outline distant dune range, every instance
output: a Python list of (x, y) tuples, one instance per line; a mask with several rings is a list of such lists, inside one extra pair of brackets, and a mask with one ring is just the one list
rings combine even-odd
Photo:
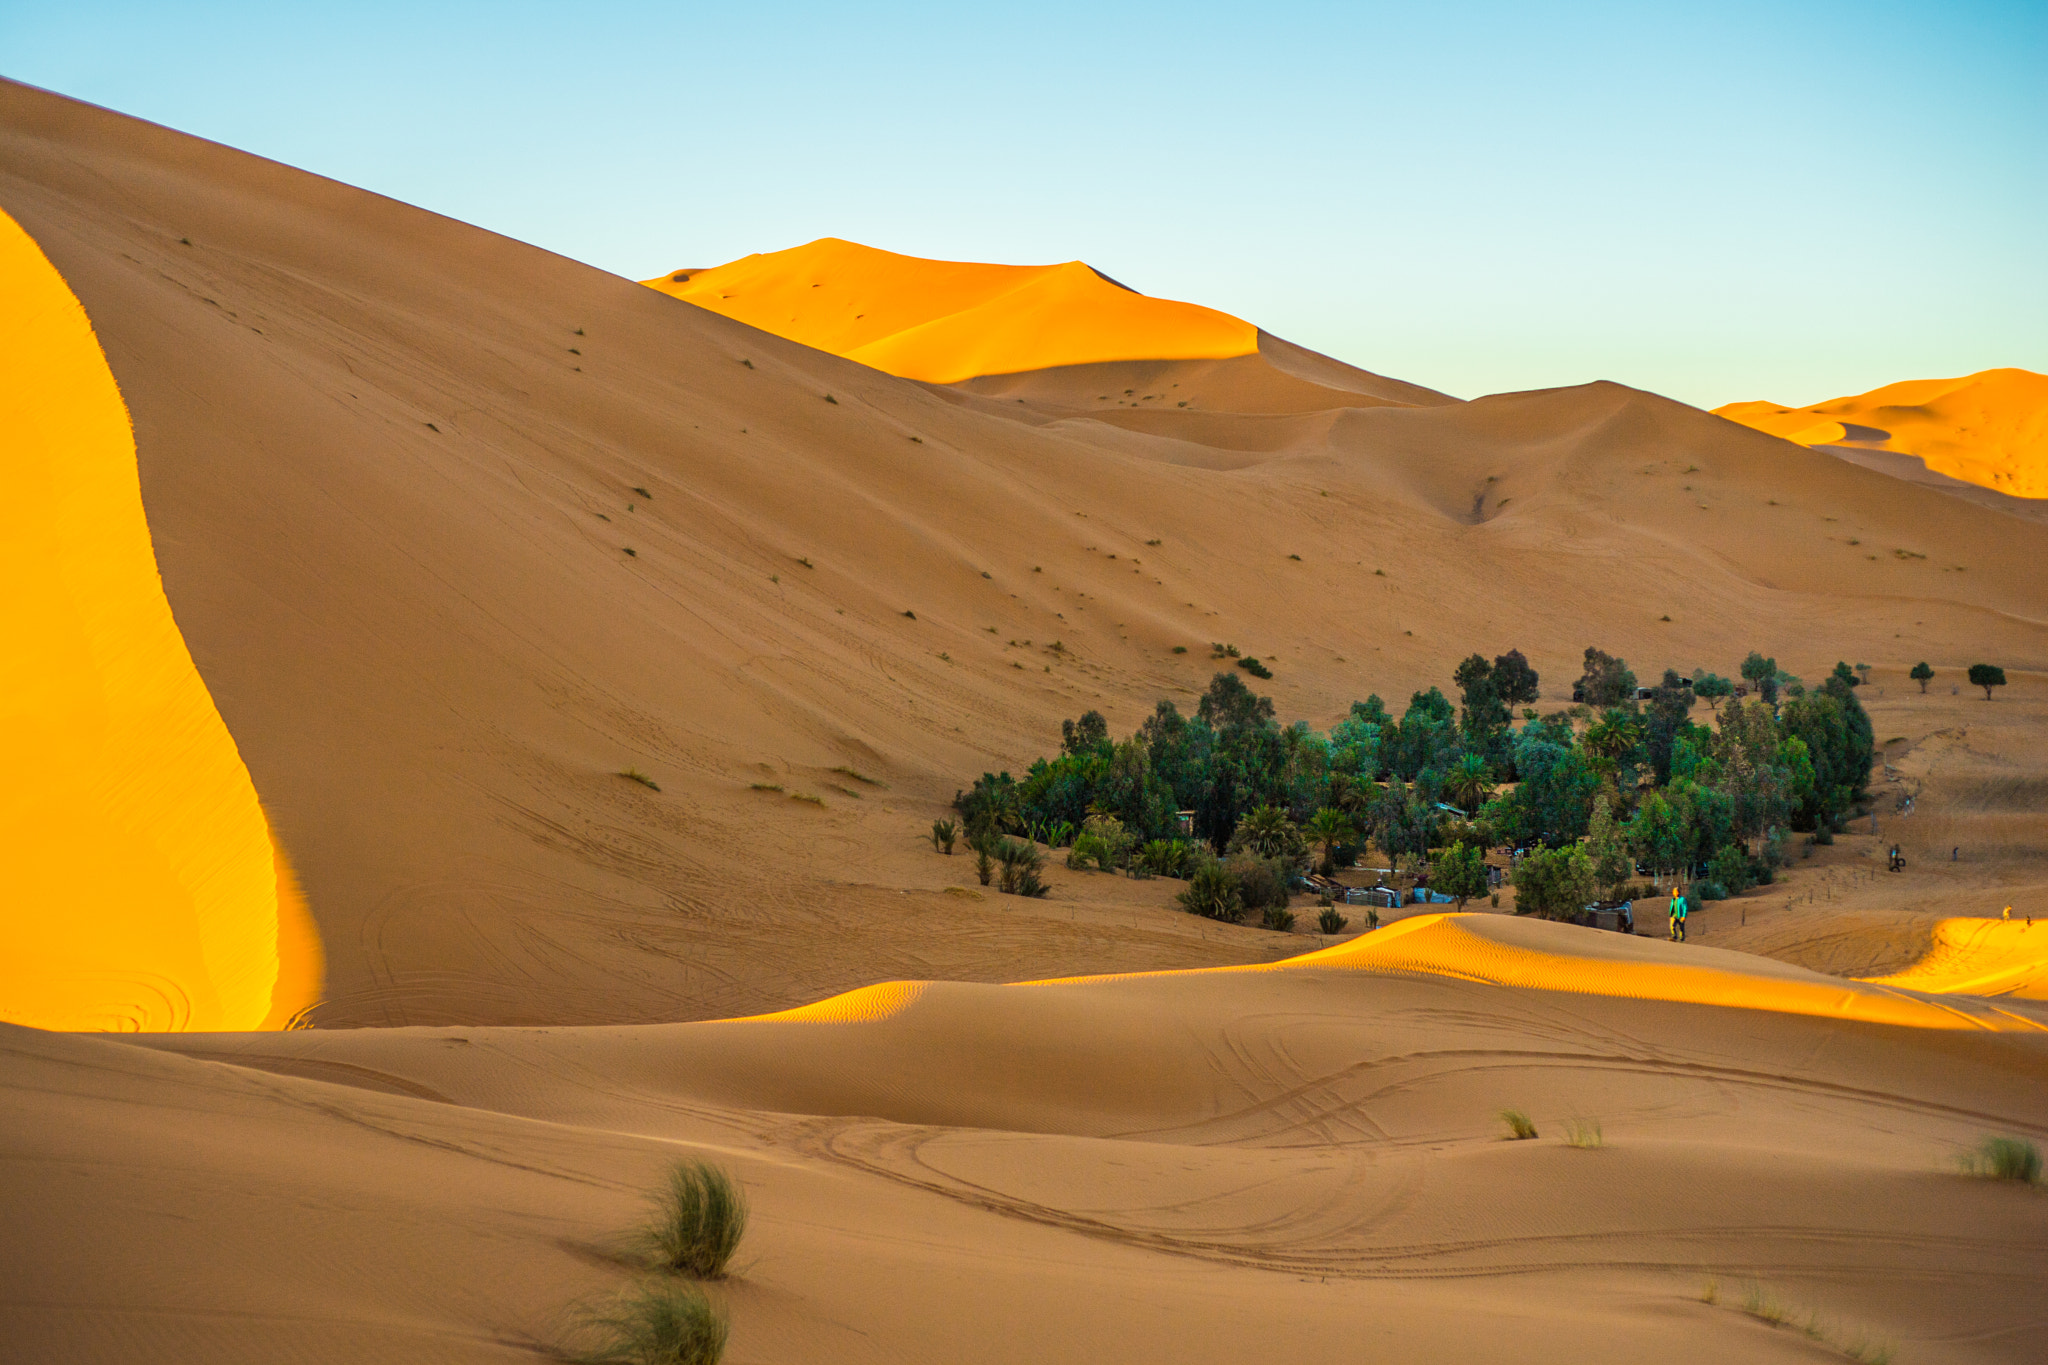
[(2020, 498), (2048, 499), (2048, 376), (2017, 368), (1991, 369), (1959, 378), (1906, 381), (1803, 408), (1787, 408), (1763, 401), (1731, 403), (1713, 410), (1718, 415), (1810, 447), (1833, 449), (1850, 457), (1875, 452), (1912, 456), (1934, 473)]
[[(20, 1361), (307, 1362), (364, 1365), (559, 1359), (570, 1309), (626, 1282), (617, 1240), (678, 1156), (731, 1166), (756, 1210), (727, 1303), (732, 1362), (1228, 1365), (1247, 1360), (1805, 1362), (1853, 1342), (1897, 1341), (1901, 1363), (2032, 1362), (2048, 1246), (2038, 1193), (1960, 1177), (1954, 1159), (1989, 1132), (2048, 1141), (2048, 1017), (2035, 930), (1979, 918), (2047, 898), (2048, 525), (2017, 497), (1890, 475), (1612, 383), (1462, 401), (1297, 348), (1210, 309), (1144, 298), (1082, 267), (950, 267), (828, 241), (665, 282), (758, 314), (729, 316), (415, 208), (22, 86), (0, 83), (0, 206), (13, 221), (0, 404), (34, 421), (0, 432), (10, 709), (13, 743), (0, 851), (10, 956), (48, 929), (193, 984), (228, 974), (101, 912), (148, 841), (108, 837), (89, 817), (114, 811), (185, 850), (235, 850), (234, 1010), (62, 1020), (176, 1028), (123, 1041), (0, 1024), (0, 1338)], [(1164, 696), (1189, 710), (1213, 671), (1212, 640), (1266, 659), (1279, 714), (1326, 726), (1369, 691), (1399, 705), (1473, 651), (1525, 650), (1558, 706), (1589, 643), (1625, 655), (1643, 677), (1768, 651), (1798, 674), (1869, 660), (1883, 831), (1801, 848), (1774, 887), (1699, 909), (1688, 946), (1494, 914), (1422, 915), (1349, 940), (1206, 922), (1171, 908), (1173, 884), (1051, 868), (1048, 900), (999, 897), (921, 837), (959, 785), (1056, 748), (1060, 721), (1093, 707), (1125, 734)], [(290, 929), (294, 867), (326, 958), (310, 1028), (276, 1031), (316, 960)], [(152, 651), (124, 694), (70, 644), (97, 624)], [(1746, 1280), (1783, 1295), (1815, 1337), (1739, 1311)], [(1981, 658), (2012, 678), (1995, 703), (1960, 685)], [(1542, 1136), (1505, 1142), (1501, 1109), (1527, 1110)], [(95, 688), (130, 711), (100, 744)], [(34, 281), (61, 336), (18, 304)]]

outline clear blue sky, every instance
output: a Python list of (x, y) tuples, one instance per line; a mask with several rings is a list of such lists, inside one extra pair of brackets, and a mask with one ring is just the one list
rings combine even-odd
[(1611, 378), (1705, 405), (1751, 396), (1801, 404), (1890, 382), (2012, 364), (2048, 372), (2048, 3), (1413, 4), (673, 4), (131, 4), (6, 0), (0, 7), (0, 72), (382, 192), (636, 278), (835, 235), (918, 255), (1031, 263), (1081, 258), (1139, 290), (1213, 305), (1354, 363), (1465, 395)]

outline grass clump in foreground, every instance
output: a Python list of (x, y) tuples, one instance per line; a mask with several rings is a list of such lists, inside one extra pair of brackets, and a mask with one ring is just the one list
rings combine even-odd
[(623, 778), (641, 784), (649, 789), (658, 792), (662, 789), (647, 775), (634, 767), (630, 767), (617, 774)]
[(1532, 1140), (1539, 1136), (1537, 1129), (1527, 1114), (1521, 1111), (1512, 1109), (1501, 1110), (1498, 1117), (1508, 1128), (1511, 1140)]
[(1602, 1127), (1598, 1120), (1586, 1119), (1575, 1119), (1567, 1122), (1565, 1140), (1568, 1145), (1574, 1148), (1589, 1150), (1596, 1150), (1604, 1147), (1604, 1137)]
[[(1890, 1341), (1877, 1338), (1860, 1329), (1847, 1332), (1824, 1319), (1817, 1310), (1799, 1311), (1762, 1282), (1752, 1281), (1744, 1285), (1738, 1307), (1742, 1312), (1773, 1327), (1789, 1327), (1800, 1331), (1811, 1340), (1839, 1351), (1848, 1358), (1866, 1365), (1890, 1365), (1897, 1349)], [(1702, 1302), (1712, 1305), (1720, 1302), (1718, 1281), (1709, 1280), (1701, 1295)]]
[(726, 1317), (697, 1286), (667, 1282), (637, 1284), (604, 1307), (585, 1312), (583, 1325), (592, 1345), (573, 1357), (590, 1365), (716, 1365), (725, 1350), (729, 1329)]
[(739, 1186), (723, 1168), (701, 1161), (684, 1161), (671, 1168), (666, 1186), (654, 1196), (655, 1214), (642, 1230), (641, 1241), (658, 1270), (705, 1279), (721, 1279), (743, 1236), (748, 1220), (748, 1206)]
[(1983, 1178), (2010, 1181), (2031, 1185), (2040, 1184), (2042, 1179), (2042, 1159), (2039, 1149), (2031, 1141), (2014, 1137), (1987, 1137), (1971, 1152), (1964, 1155), (1960, 1163), (1965, 1173)]

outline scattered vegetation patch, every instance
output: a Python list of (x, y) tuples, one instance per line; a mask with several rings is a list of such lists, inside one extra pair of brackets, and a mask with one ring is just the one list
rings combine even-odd
[(1185, 654), (1189, 651), (1185, 645), (1177, 645), (1172, 648), (1172, 652), (1176, 654)]
[(886, 787), (883, 783), (847, 766), (837, 766), (830, 770), (835, 773), (854, 781), (873, 786)]
[(825, 803), (822, 798), (814, 794), (799, 792), (793, 792), (789, 794), (792, 800), (823, 807)]
[(2038, 1147), (2032, 1142), (2021, 1137), (1986, 1137), (1978, 1146), (1959, 1160), (1965, 1173), (1982, 1178), (2036, 1185), (2042, 1181), (2042, 1159)]
[(1348, 919), (1332, 905), (1326, 905), (1321, 908), (1317, 918), (1318, 931), (1326, 935), (1333, 935), (1343, 932), (1348, 924)]
[(1507, 1109), (1499, 1112), (1498, 1118), (1508, 1127), (1510, 1140), (1533, 1140), (1539, 1136), (1538, 1131), (1529, 1116), (1520, 1110)]
[(1238, 659), (1238, 667), (1258, 678), (1265, 680), (1273, 677), (1271, 670), (1264, 665), (1257, 657), (1246, 656)]
[[(1874, 1337), (1861, 1329), (1845, 1329), (1824, 1319), (1817, 1310), (1800, 1311), (1769, 1287), (1758, 1281), (1750, 1281), (1743, 1286), (1740, 1299), (1734, 1306), (1747, 1315), (1773, 1327), (1785, 1327), (1800, 1331), (1811, 1340), (1835, 1350), (1862, 1365), (1890, 1365), (1897, 1349), (1890, 1341)], [(1701, 1301), (1711, 1305), (1720, 1303), (1719, 1281), (1709, 1280), (1701, 1293)]]
[(642, 785), (653, 791), (661, 791), (660, 787), (648, 776), (635, 767), (630, 767), (618, 773), (619, 776)]
[(964, 887), (949, 886), (944, 889), (943, 894), (957, 898), (975, 901), (986, 899), (980, 893)]

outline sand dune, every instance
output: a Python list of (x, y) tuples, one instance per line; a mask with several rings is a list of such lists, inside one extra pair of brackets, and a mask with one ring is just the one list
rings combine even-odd
[(945, 894), (969, 873), (923, 848), (919, 832), (970, 777), (1045, 753), (1061, 719), (1095, 707), (1127, 729), (1163, 695), (1187, 702), (1207, 682), (1207, 642), (1227, 639), (1273, 663), (1279, 711), (1327, 725), (1355, 698), (1442, 683), (1465, 652), (1522, 647), (1556, 687), (1595, 640), (1644, 671), (1732, 664), (1759, 645), (1811, 677), (1841, 658), (2001, 659), (2013, 671), (2048, 666), (2047, 527), (1967, 505), (1613, 384), (1455, 402), (1297, 352), (1145, 364), (1154, 382), (1196, 391), (1188, 410), (1076, 412), (1072, 368), (1016, 396), (905, 382), (484, 232), (195, 140), (12, 85), (5, 88), (0, 197), (84, 303), (134, 421), (143, 503), (177, 624), (303, 885), (328, 955), (322, 1024), (614, 1022), (759, 1014), (891, 978), (1007, 979), (1260, 961), (1294, 951), (1268, 934), (1192, 924), (1154, 890), (1062, 874), (1053, 905), (1009, 908)]
[(830, 237), (784, 251), (754, 255), (709, 270), (682, 270), (645, 282), (655, 289), (764, 330), (905, 378), (947, 383), (976, 376), (1138, 358), (1217, 358), (1252, 354), (1257, 348), (1255, 328), (1207, 307), (1146, 297), (1108, 279), (1079, 261), (1035, 268), (937, 261), (898, 255)]
[(2038, 926), (2023, 918), (2009, 921), (1974, 918), (1941, 920), (1934, 928), (1929, 953), (1907, 970), (1875, 980), (1912, 990), (2048, 1001), (2048, 916)]
[(1716, 414), (1807, 446), (1894, 452), (1916, 457), (1931, 471), (2013, 496), (2036, 499), (2048, 498), (2048, 376), (2008, 367), (1951, 379), (1907, 381), (1802, 408), (1788, 408), (1762, 401), (1734, 403), (1714, 409)]
[[(2026, 1031), (1902, 1027), (1829, 1014), (1530, 989), (1362, 948), (1263, 970), (1219, 970), (1003, 986), (933, 982), (863, 991), (856, 1001), (762, 1019), (624, 1028), (330, 1031), (147, 1039), (200, 1061), (36, 1035), (9, 1034), (23, 1132), (40, 1132), (33, 1161), (54, 1174), (73, 1157), (57, 1135), (87, 1124), (96, 1160), (112, 1163), (157, 1106), (193, 1109), (190, 1149), (129, 1164), (111, 1184), (56, 1180), (50, 1200), (143, 1199), (194, 1219), (224, 1244), (197, 1299), (160, 1306), (189, 1357), (292, 1338), (310, 1357), (487, 1359), (559, 1330), (558, 1305), (620, 1279), (591, 1253), (634, 1217), (636, 1197), (669, 1152), (706, 1153), (735, 1167), (759, 1208), (748, 1271), (730, 1286), (735, 1359), (939, 1360), (1345, 1358), (1364, 1335), (1391, 1359), (1820, 1359), (1802, 1335), (1768, 1330), (1730, 1307), (1750, 1276), (1825, 1316), (1831, 1334), (1892, 1341), (1914, 1361), (2027, 1361), (2034, 1347), (2029, 1286), (2048, 1270), (2037, 1198), (1962, 1179), (1951, 1159), (1986, 1129), (2048, 1134), (2048, 1015), (2011, 1006)], [(320, 1317), (277, 1324), (218, 1321), (207, 1309), (236, 1278), (283, 1299), (295, 1283), (270, 1261), (237, 1265), (268, 1204), (310, 1190), (348, 1212), (293, 1218), (283, 1235), (323, 1256)], [(1433, 917), (1391, 944), (1457, 931), (1512, 934), (1518, 954), (1586, 968), (1620, 940), (1569, 926)], [(79, 1273), (62, 1258), (37, 1269), (11, 1320), (18, 1341), (112, 1339), (105, 1316), (69, 1317), (42, 1305)], [(257, 1203), (219, 1197), (251, 1183), (227, 1153), (289, 1142), (293, 1165), (258, 1178)], [(1696, 954), (1649, 940), (1626, 947), (1642, 970), (1700, 971)], [(1495, 1109), (1528, 1110), (1540, 1138), (1506, 1143)], [(1603, 1148), (1577, 1151), (1560, 1141), (1571, 1121), (1600, 1121)], [(1769, 965), (1745, 969), (1773, 991), (1824, 979)], [(178, 1244), (169, 1232), (123, 1252), (139, 1260)], [(416, 1251), (398, 1266), (378, 1246), (393, 1238)]]
[[(2039, 1197), (1958, 1176), (1953, 1158), (1990, 1132), (2048, 1139), (2048, 1023), (2010, 930), (1936, 924), (2048, 892), (2038, 797), (2048, 779), (2048, 527), (1612, 384), (1459, 402), (1068, 268), (946, 267), (834, 245), (839, 274), (750, 257), (735, 318), (388, 200), (20, 86), (0, 83), (0, 197), (70, 338), (9, 356), (93, 376), (65, 445), (7, 447), (0, 480), (96, 456), (98, 510), (8, 500), (39, 572), (99, 552), (106, 599), (155, 616), (156, 668), (226, 731), (195, 771), (242, 780), (238, 849), (268, 812), (276, 911), (295, 865), (329, 965), (311, 1029), (97, 1037), (0, 1026), (3, 1338), (22, 1361), (492, 1361), (546, 1357), (573, 1302), (624, 1282), (615, 1240), (669, 1160), (699, 1154), (733, 1167), (758, 1210), (730, 1304), (734, 1361), (1818, 1360), (1830, 1349), (1737, 1311), (1746, 1279), (1824, 1317), (1827, 1341), (1894, 1340), (1912, 1362), (2033, 1360), (2048, 1252)], [(1441, 684), (1465, 653), (1522, 647), (1557, 705), (1588, 643), (1624, 653), (1644, 676), (1769, 651), (1798, 673), (1874, 658), (1867, 704), (1883, 741), (1884, 826), (1806, 850), (1768, 891), (1703, 908), (1686, 947), (1492, 915), (1421, 915), (1348, 942), (1199, 921), (1170, 907), (1172, 885), (1053, 868), (1047, 901), (992, 896), (920, 837), (960, 784), (1050, 750), (1062, 719), (1093, 707), (1125, 732), (1164, 695), (1187, 705), (1208, 680), (1210, 640), (1267, 658), (1280, 714), (1327, 726), (1355, 698)], [(74, 829), (5, 845), (15, 916), (65, 926), (82, 870), (119, 869), (121, 846)], [(61, 736), (12, 795), (38, 800), (70, 778)], [(1980, 658), (2003, 661), (2013, 684), (1992, 704), (1951, 681)], [(46, 394), (7, 371), (8, 412), (49, 413)], [(1543, 1137), (1502, 1141), (1501, 1108), (1527, 1110)], [(254, 1028), (249, 1009), (161, 1022)], [(1903, 671), (1923, 657), (1939, 670), (1924, 696)], [(1559, 1141), (1597, 1120), (1604, 1148)]]

